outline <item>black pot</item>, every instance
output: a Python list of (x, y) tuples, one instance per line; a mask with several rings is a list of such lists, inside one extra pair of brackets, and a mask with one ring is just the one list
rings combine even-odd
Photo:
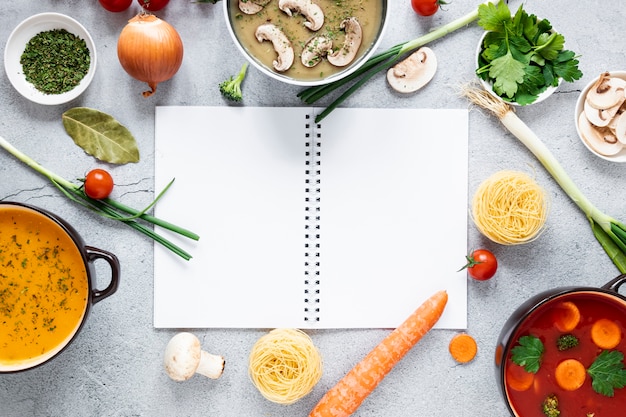
[[(68, 223), (58, 216), (43, 209), (26, 204), (11, 202), (0, 202), (0, 216), (7, 216), (19, 210), (25, 211), (30, 214), (38, 216), (40, 222), (52, 222), (62, 229), (62, 233), (66, 234), (82, 257), (85, 273), (77, 277), (83, 285), (86, 280), (87, 292), (81, 319), (65, 339), (55, 347), (41, 354), (28, 359), (21, 359), (17, 361), (4, 361), (4, 358), (0, 358), (0, 373), (21, 372), (42, 365), (60, 354), (77, 336), (87, 319), (91, 306), (115, 293), (118, 287), (120, 274), (120, 266), (118, 258), (112, 253), (85, 244), (76, 230)], [(111, 269), (111, 278), (107, 286), (102, 290), (95, 288), (95, 269), (93, 263), (99, 259), (106, 261)], [(0, 281), (0, 291), (3, 285)], [(72, 247), (66, 249), (74, 251)], [(5, 267), (1, 264), (0, 269)]]
[(560, 287), (542, 292), (527, 300), (516, 309), (505, 323), (498, 338), (495, 353), (495, 370), (500, 392), (512, 416), (519, 416), (512, 407), (507, 394), (505, 372), (505, 363), (510, 354), (510, 350), (515, 346), (516, 342), (515, 336), (528, 320), (529, 316), (539, 309), (548, 308), (550, 304), (554, 305), (559, 302), (565, 297), (578, 294), (590, 294), (602, 296), (602, 300), (611, 304), (615, 303), (617, 309), (619, 305), (623, 309), (626, 304), (626, 298), (617, 291), (626, 281), (626, 274), (621, 274), (601, 287)]

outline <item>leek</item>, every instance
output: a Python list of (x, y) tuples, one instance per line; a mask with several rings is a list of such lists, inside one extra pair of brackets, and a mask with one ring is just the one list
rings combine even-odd
[[(354, 80), (358, 80), (315, 117), (315, 122), (319, 122), (376, 74), (391, 67), (400, 61), (404, 55), (414, 51), (430, 42), (434, 41), (467, 25), (478, 18), (478, 6), (475, 10), (424, 35), (412, 40), (396, 45), (385, 51), (377, 54), (369, 58), (362, 67), (346, 77), (323, 85), (308, 87), (296, 95), (307, 104), (312, 104), (339, 88)], [(499, 0), (486, 0), (484, 4), (497, 2)]]
[(509, 104), (493, 96), (484, 89), (470, 85), (463, 88), (463, 95), (468, 98), (470, 102), (493, 113), (507, 129), (511, 133), (525, 145), (535, 156), (563, 190), (587, 217), (590, 223), (594, 235), (612, 261), (621, 273), (626, 273), (626, 225), (596, 208), (582, 193), (552, 153), (533, 131), (517, 116)]
[(69, 181), (45, 168), (12, 145), (2, 137), (0, 137), (0, 146), (15, 157), (47, 178), (68, 198), (94, 211), (100, 215), (126, 224), (141, 233), (151, 238), (187, 261), (191, 259), (191, 255), (181, 248), (138, 221), (140, 219), (150, 224), (156, 225), (194, 240), (198, 240), (199, 236), (190, 231), (145, 213), (163, 194), (169, 186), (158, 195), (154, 202), (143, 210), (136, 210), (110, 198), (99, 200), (92, 199), (85, 194), (84, 188)]

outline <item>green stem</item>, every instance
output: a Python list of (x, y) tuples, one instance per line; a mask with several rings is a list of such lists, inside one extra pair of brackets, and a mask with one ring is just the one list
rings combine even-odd
[[(478, 18), (478, 7), (471, 12), (422, 36), (412, 40), (395, 46), (368, 59), (363, 66), (350, 75), (344, 78), (324, 85), (318, 86), (310, 87), (298, 93), (298, 97), (308, 104), (310, 104), (322, 98), (333, 91), (358, 78), (360, 79), (336, 99), (328, 105), (322, 113), (316, 117), (316, 121), (319, 122), (362, 86), (377, 73), (394, 65), (406, 54), (415, 50), (428, 43), (441, 38), (469, 24)], [(496, 3), (498, 0), (488, 0), (483, 4), (490, 3)]]
[(593, 233), (596, 238), (609, 257), (621, 273), (626, 273), (626, 254), (624, 253), (623, 244), (621, 248), (616, 242), (615, 239), (611, 236), (592, 220), (590, 220)]
[(468, 87), (464, 90), (464, 94), (472, 102), (495, 114), (508, 131), (530, 150), (568, 196), (589, 219), (594, 235), (612, 261), (622, 273), (626, 273), (626, 226), (622, 223), (597, 209), (576, 185), (556, 158), (549, 149), (530, 128), (515, 114), (510, 105), (501, 100), (496, 98), (483, 89)]
[[(192, 232), (155, 217), (151, 216), (111, 199), (97, 200), (91, 199), (86, 195), (81, 187), (67, 180), (44, 167), (20, 151), (0, 136), (0, 146), (24, 163), (47, 178), (69, 198), (74, 201), (94, 211), (103, 216), (125, 223), (131, 227), (156, 241), (183, 258), (187, 260), (191, 259), (191, 255), (171, 242), (144, 225), (135, 220), (139, 218), (150, 223), (180, 234), (191, 239), (198, 240), (199, 236)], [(137, 217), (125, 217), (115, 210), (118, 210)]]

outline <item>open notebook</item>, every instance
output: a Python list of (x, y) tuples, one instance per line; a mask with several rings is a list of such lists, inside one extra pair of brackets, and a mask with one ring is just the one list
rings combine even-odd
[(428, 297), (439, 290), (446, 289), (450, 300), (436, 328), (465, 328), (467, 315), (466, 271), (457, 271), (463, 266), (467, 249), (468, 110), (446, 109), (337, 109), (319, 124), (314, 123), (315, 108), (158, 106), (156, 110), (155, 143), (155, 185), (158, 192), (174, 177), (176, 181), (157, 205), (156, 215), (190, 229), (201, 235), (197, 243), (171, 237), (194, 256), (188, 263), (155, 244), (154, 297), (154, 326), (158, 328), (395, 328)]

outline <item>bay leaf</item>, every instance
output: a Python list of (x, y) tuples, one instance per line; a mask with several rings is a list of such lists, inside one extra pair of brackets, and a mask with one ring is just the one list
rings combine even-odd
[(124, 164), (139, 161), (139, 152), (135, 138), (129, 130), (110, 115), (95, 109), (84, 107), (76, 107), (68, 110), (62, 114), (62, 120), (66, 131), (76, 144), (89, 154), (102, 161), (117, 164)]

